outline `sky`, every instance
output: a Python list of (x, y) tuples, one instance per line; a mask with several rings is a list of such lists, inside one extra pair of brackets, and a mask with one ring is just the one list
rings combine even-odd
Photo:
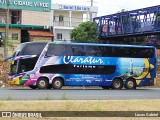
[[(160, 5), (160, 0), (94, 0), (94, 1), (93, 5), (98, 7), (98, 16), (107, 15), (117, 13), (117, 11), (121, 11), (122, 9), (129, 10), (127, 11), (132, 10), (148, 7), (158, 5)], [(91, 5), (90, 0), (52, 0), (52, 3), (72, 5), (80, 5), (89, 6)]]

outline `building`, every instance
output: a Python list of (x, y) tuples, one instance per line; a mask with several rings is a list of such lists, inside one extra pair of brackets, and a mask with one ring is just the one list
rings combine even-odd
[[(9, 9), (9, 36), (8, 34), (9, 39), (9, 43), (11, 43), (9, 49), (9, 55), (12, 55), (14, 50), (17, 46), (19, 44), (25, 42), (39, 41), (43, 41), (64, 40), (71, 40), (70, 35), (72, 29), (77, 26), (81, 23), (88, 20), (92, 20), (92, 18), (97, 16), (98, 7), (85, 6), (73, 5), (52, 4), (51, 6), (51, 0), (10, 0)], [(4, 40), (6, 35), (6, 31), (7, 13), (7, 0), (0, 0), (0, 39)], [(3, 51), (1, 46), (0, 51)], [(5, 55), (0, 54), (3, 56)]]
[[(50, 41), (53, 39), (52, 28), (52, 24), (53, 18), (50, 16), (53, 16), (53, 12), (51, 10), (51, 0), (10, 0), (9, 9), (9, 42), (12, 43), (12, 50), (10, 47), (10, 51), (13, 51), (17, 45), (24, 42), (35, 41)], [(5, 39), (6, 28), (7, 16), (7, 8), (6, 10), (7, 4), (7, 0), (1, 0), (0, 3), (0, 39)], [(9, 56), (10, 55), (13, 53), (9, 52)]]
[(73, 28), (77, 26), (81, 23), (88, 20), (93, 20), (91, 19), (97, 16), (98, 9), (97, 7), (89, 6), (70, 5), (56, 4), (52, 4), (51, 10), (52, 8), (53, 10), (53, 26), (54, 40), (70, 41), (71, 39), (70, 34)]

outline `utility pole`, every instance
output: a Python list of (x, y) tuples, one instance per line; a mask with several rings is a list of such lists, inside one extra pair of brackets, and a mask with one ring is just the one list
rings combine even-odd
[[(94, 0), (92, 0), (88, 1), (92, 4), (89, 6), (93, 7), (93, 4)], [(90, 19), (92, 22), (92, 13), (90, 13)]]
[(91, 0), (91, 6), (93, 6), (93, 2), (95, 1)]
[(4, 48), (4, 56), (5, 58), (8, 57), (8, 46), (9, 32), (9, 10), (10, 0), (6, 0), (7, 9), (5, 10), (7, 10), (6, 19), (6, 26), (5, 35)]

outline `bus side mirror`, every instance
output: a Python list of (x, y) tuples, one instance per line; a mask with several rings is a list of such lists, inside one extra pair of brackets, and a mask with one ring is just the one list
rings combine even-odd
[(14, 60), (12, 60), (11, 64), (14, 65)]

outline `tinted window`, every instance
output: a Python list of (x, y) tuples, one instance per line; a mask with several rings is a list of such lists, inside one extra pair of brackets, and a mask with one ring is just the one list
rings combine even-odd
[(23, 59), (19, 60), (19, 66), (18, 73), (20, 73), (28, 71), (33, 70), (34, 67), (37, 61), (38, 57), (33, 58)]
[(20, 55), (40, 55), (42, 51), (47, 43), (43, 42), (45, 43), (40, 43), (36, 42), (38, 43), (30, 43), (26, 44), (26, 45), (23, 50), (18, 54)]
[(107, 57), (122, 57), (137, 58), (150, 58), (154, 56), (154, 49), (152, 48), (137, 48), (121, 47), (101, 47), (102, 52), (102, 56)]
[(18, 45), (13, 55), (13, 57), (18, 56), (26, 45), (25, 43)]
[(47, 56), (54, 56), (52, 55), (61, 56), (65, 55), (70, 56), (91, 56), (108, 57), (119, 57), (136, 58), (150, 58), (154, 56), (154, 49), (152, 48), (142, 48), (124, 47), (120, 47), (102, 46), (92, 46), (76, 45), (72, 45), (54, 44), (50, 44), (47, 52)]
[(86, 55), (87, 56), (101, 56), (101, 51), (99, 46), (86, 46), (85, 50), (86, 52), (85, 51)]
[(71, 48), (71, 52), (72, 50), (71, 55), (74, 56), (85, 56), (85, 53), (84, 46), (82, 46), (72, 45)]
[(104, 66), (98, 65), (93, 65), (95, 66), (87, 65), (76, 65), (66, 64), (62, 64), (60, 65), (56, 65), (44, 66), (40, 69), (40, 73), (52, 73), (67, 74), (113, 74), (115, 72), (116, 66), (112, 65), (102, 65)]
[(46, 56), (61, 56), (66, 55), (66, 49), (65, 45), (57, 44), (50, 44), (47, 51)]

